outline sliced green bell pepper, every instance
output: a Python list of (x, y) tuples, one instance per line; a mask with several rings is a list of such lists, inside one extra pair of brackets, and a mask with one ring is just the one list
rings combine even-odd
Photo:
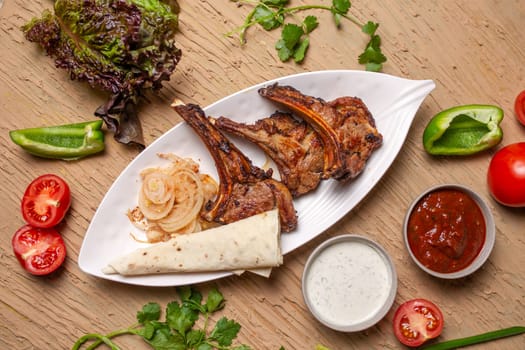
[(103, 122), (101, 119), (95, 121), (38, 128), (30, 128), (10, 131), (10, 136), (13, 142), (21, 147), (29, 153), (39, 157), (56, 159), (71, 160), (77, 159), (100, 152), (105, 149), (104, 138), (104, 134), (101, 129)]
[(503, 118), (504, 114), (503, 110), (497, 106), (489, 105), (463, 105), (444, 110), (433, 117), (425, 129), (423, 135), (423, 144), (425, 149), (429, 154), (436, 155), (470, 155), (490, 148), (496, 145), (502, 140), (503, 134), (502, 130), (499, 126)]

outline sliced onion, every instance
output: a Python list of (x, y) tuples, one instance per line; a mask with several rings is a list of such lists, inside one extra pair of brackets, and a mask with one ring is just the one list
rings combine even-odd
[(218, 184), (211, 176), (204, 174), (199, 174), (199, 165), (191, 159), (185, 159), (172, 154), (158, 154), (158, 156), (171, 161), (169, 166), (161, 168), (148, 168), (141, 171), (142, 184), (139, 194), (138, 207), (128, 212), (128, 216), (135, 226), (146, 232), (147, 242), (158, 242), (166, 240), (175, 235), (200, 231), (209, 223), (201, 222), (200, 212), (207, 201), (216, 198), (218, 191)]
[(162, 172), (151, 172), (144, 176), (143, 180), (142, 189), (146, 199), (150, 201), (155, 204), (162, 204), (170, 201), (174, 194), (174, 186), (173, 179), (168, 175)]
[(143, 231), (147, 231), (146, 230), (148, 226), (148, 222), (147, 220), (138, 206), (132, 210), (128, 210), (127, 214), (128, 218), (134, 226)]
[(192, 220), (189, 224), (181, 228), (174, 233), (172, 233), (171, 232), (170, 237), (174, 237), (181, 234), (187, 234), (195, 232), (200, 231), (200, 226), (198, 220)]
[(193, 173), (189, 171), (181, 171), (176, 174), (175, 183), (175, 190), (176, 196), (173, 208), (169, 214), (161, 220), (158, 221), (159, 226), (164, 230), (168, 232), (175, 232), (187, 225), (192, 221), (196, 219), (202, 207), (204, 200), (202, 193), (202, 186), (198, 177)]
[(160, 242), (165, 240), (165, 232), (157, 226), (156, 226), (149, 228), (146, 232), (146, 236), (149, 243), (155, 243)]
[(175, 196), (171, 196), (170, 200), (166, 202), (160, 204), (156, 204), (150, 201), (145, 194), (143, 189), (139, 193), (138, 205), (140, 209), (146, 218), (150, 220), (157, 220), (161, 219), (166, 216), (167, 216), (173, 207)]

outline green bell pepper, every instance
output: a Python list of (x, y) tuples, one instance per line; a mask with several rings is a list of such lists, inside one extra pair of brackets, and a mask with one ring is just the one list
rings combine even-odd
[(496, 145), (502, 140), (503, 134), (502, 130), (499, 126), (503, 118), (504, 114), (503, 110), (497, 106), (489, 105), (463, 105), (444, 110), (434, 116), (430, 121), (426, 127), (423, 134), (423, 144), (425, 149), (429, 154), (436, 155), (470, 155), (490, 148)]
[(15, 130), (9, 133), (13, 142), (29, 153), (39, 157), (56, 159), (71, 160), (77, 159), (100, 152), (105, 149), (104, 138), (104, 134), (101, 129), (103, 122), (101, 119), (95, 121), (38, 128), (31, 128)]

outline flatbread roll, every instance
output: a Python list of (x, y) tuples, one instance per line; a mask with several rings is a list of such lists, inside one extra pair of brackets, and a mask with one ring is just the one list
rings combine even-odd
[(102, 271), (106, 274), (137, 275), (165, 273), (244, 270), (274, 267), (281, 265), (283, 260), (280, 244), (280, 223), (278, 210), (274, 209), (236, 222), (195, 233), (179, 235), (165, 242), (157, 243), (147, 247), (138, 249), (130, 253), (115, 259)]

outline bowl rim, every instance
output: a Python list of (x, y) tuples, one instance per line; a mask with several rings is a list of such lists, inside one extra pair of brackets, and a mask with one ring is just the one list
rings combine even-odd
[[(417, 266), (432, 276), (443, 279), (456, 279), (465, 277), (475, 272), (486, 262), (490, 255), (495, 244), (496, 229), (493, 215), (486, 201), (476, 192), (467, 186), (461, 184), (451, 183), (444, 183), (431, 186), (419, 194), (411, 203), (407, 209), (403, 223), (403, 239), (407, 250), (410, 256)], [(462, 191), (471, 197), (477, 204), (481, 211), (485, 221), (485, 241), (482, 248), (472, 263), (461, 270), (448, 273), (444, 273), (435, 271), (422, 264), (416, 257), (409, 246), (407, 231), (408, 221), (415, 207), (423, 197), (432, 192), (444, 189), (454, 189)]]
[[(319, 322), (332, 329), (345, 332), (356, 332), (364, 330), (376, 324), (384, 318), (393, 305), (397, 292), (397, 287), (398, 283), (396, 270), (393, 261), (387, 251), (381, 245), (369, 238), (362, 235), (354, 234), (341, 234), (326, 240), (313, 250), (304, 266), (301, 282), (302, 286), (302, 292), (304, 301), (310, 312)], [(319, 313), (312, 304), (308, 296), (306, 281), (311, 265), (320, 254), (327, 248), (333, 245), (343, 242), (350, 242), (359, 242), (368, 246), (375, 250), (382, 258), (388, 271), (390, 282), (388, 295), (383, 304), (376, 312), (366, 319), (357, 323), (347, 324), (335, 324), (323, 319)]]

